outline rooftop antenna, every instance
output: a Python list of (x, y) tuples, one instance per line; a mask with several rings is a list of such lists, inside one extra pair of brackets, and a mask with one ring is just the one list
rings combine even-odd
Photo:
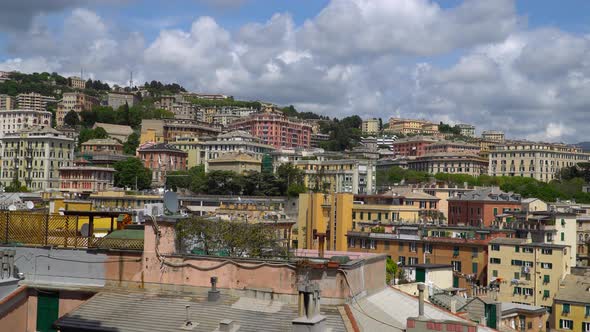
[(81, 68), (80, 73), (80, 78), (83, 79), (83, 68)]
[(134, 72), (130, 71), (130, 76), (129, 87), (132, 88), (133, 86), (133, 73)]

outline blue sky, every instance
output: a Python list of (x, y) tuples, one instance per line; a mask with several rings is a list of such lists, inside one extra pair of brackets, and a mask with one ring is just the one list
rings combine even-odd
[(137, 81), (154, 80), (179, 83), (193, 91), (225, 93), (246, 99), (271, 101), (281, 105), (293, 104), (299, 109), (338, 117), (355, 114), (365, 117), (418, 117), (454, 123), (474, 123), (479, 131), (487, 129), (506, 130), (508, 137), (571, 142), (590, 140), (586, 127), (590, 106), (590, 1), (510, 0), (221, 0), (122, 0), (56, 0), (52, 1), (20, 0), (3, 4), (0, 14), (0, 70), (56, 71), (66, 75), (77, 74), (82, 66), (88, 76), (115, 84), (125, 84), (132, 69)]

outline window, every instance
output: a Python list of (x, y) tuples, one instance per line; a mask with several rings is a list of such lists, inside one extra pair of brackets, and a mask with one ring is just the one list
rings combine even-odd
[(478, 270), (478, 263), (474, 262), (472, 264), (472, 272), (473, 274), (477, 274)]
[(541, 253), (544, 254), (548, 255), (552, 255), (552, 249), (547, 249), (545, 248), (541, 250)]
[(368, 212), (367, 214), (368, 216), (367, 218), (370, 222), (371, 220), (371, 212)]
[(360, 212), (360, 220), (363, 220), (364, 218), (364, 212)]
[(552, 269), (552, 263), (541, 263), (541, 267), (544, 269)]
[(454, 257), (459, 256), (459, 247), (454, 247), (453, 251), (453, 255)]
[(590, 322), (582, 322), (582, 332), (590, 332)]
[(500, 250), (500, 246), (497, 244), (492, 244), (491, 246), (491, 250), (494, 251), (498, 251)]
[(371, 240), (369, 241), (370, 249), (376, 249), (375, 240)]
[(356, 219), (356, 212), (353, 211), (352, 214), (352, 218), (353, 220)]
[(533, 253), (533, 248), (522, 248), (522, 252), (525, 253)]
[(494, 277), (498, 277), (498, 271), (496, 270), (492, 270), (492, 276)]
[(432, 244), (428, 243), (425, 243), (424, 246), (424, 252), (427, 253), (432, 254)]
[(348, 246), (349, 248), (353, 248), (355, 247), (356, 239), (354, 238), (349, 238), (348, 241)]
[(516, 295), (521, 295), (522, 293), (522, 288), (520, 287), (514, 287), (513, 294)]
[(416, 243), (414, 242), (410, 242), (409, 245), (409, 250), (410, 252), (414, 252), (418, 251), (416, 249)]
[(590, 305), (586, 305), (585, 308), (585, 316), (588, 317), (590, 316)]
[(520, 273), (519, 272), (515, 272), (514, 275), (514, 279), (520, 279)]
[(532, 296), (533, 294), (533, 289), (531, 288), (523, 288), (523, 294), (526, 296)]
[(566, 303), (565, 302), (562, 306), (562, 313), (565, 314), (569, 314), (570, 312), (570, 304)]
[(409, 265), (414, 265), (418, 264), (418, 258), (416, 257), (409, 257), (408, 260)]
[(402, 242), (400, 242), (399, 245), (399, 250), (401, 251), (403, 248), (404, 243)]
[(490, 264), (501, 264), (501, 259), (499, 258), (490, 258)]
[(543, 282), (544, 283), (546, 284), (550, 282), (550, 275), (544, 275)]
[(498, 213), (498, 209), (496, 208), (494, 208), (493, 211), (494, 216), (496, 216)]
[(563, 232), (561, 232), (561, 241), (565, 241), (565, 233)]
[(453, 265), (453, 270), (456, 271), (461, 272), (461, 261), (451, 261), (452, 267)]
[(560, 330), (561, 329), (571, 330), (573, 327), (573, 321), (571, 320), (560, 319), (559, 326)]
[(550, 291), (548, 290), (544, 290), (543, 293), (543, 298), (549, 298), (550, 296)]
[(520, 260), (512, 260), (511, 263), (511, 265), (516, 266), (522, 266), (523, 264), (524, 263)]
[(472, 248), (472, 257), (478, 257), (478, 248)]
[(519, 248), (520, 250), (519, 246), (515, 246), (515, 248), (514, 246), (515, 252), (519, 252)]

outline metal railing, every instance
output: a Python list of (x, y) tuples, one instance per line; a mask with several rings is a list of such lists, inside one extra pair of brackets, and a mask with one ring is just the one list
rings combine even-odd
[(128, 239), (104, 238), (89, 236), (83, 236), (81, 230), (83, 222), (79, 216), (70, 216), (49, 214), (33, 212), (9, 211), (0, 211), (0, 244), (22, 246), (49, 246), (71, 248), (91, 248), (110, 249), (143, 250), (143, 239)]

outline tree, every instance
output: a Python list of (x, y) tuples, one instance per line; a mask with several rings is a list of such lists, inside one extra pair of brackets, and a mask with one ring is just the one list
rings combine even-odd
[(28, 188), (24, 185), (22, 185), (20, 181), (17, 179), (13, 179), (13, 180), (9, 186), (5, 187), (5, 192), (29, 192)]
[(64, 118), (64, 124), (74, 127), (80, 125), (80, 119), (78, 115), (74, 110), (70, 110), (66, 115)]
[(392, 283), (392, 281), (394, 281), (399, 269), (396, 263), (389, 257), (388, 257), (386, 261), (386, 282), (388, 285)]
[(140, 159), (136, 158), (128, 158), (114, 164), (114, 169), (116, 170), (114, 180), (115, 186), (120, 187), (126, 187), (135, 188), (139, 190), (150, 188), (152, 177), (152, 171), (144, 166)]
[(128, 136), (127, 140), (124, 144), (123, 146), (123, 150), (124, 154), (135, 155), (140, 142), (140, 137), (138, 133), (134, 132)]

